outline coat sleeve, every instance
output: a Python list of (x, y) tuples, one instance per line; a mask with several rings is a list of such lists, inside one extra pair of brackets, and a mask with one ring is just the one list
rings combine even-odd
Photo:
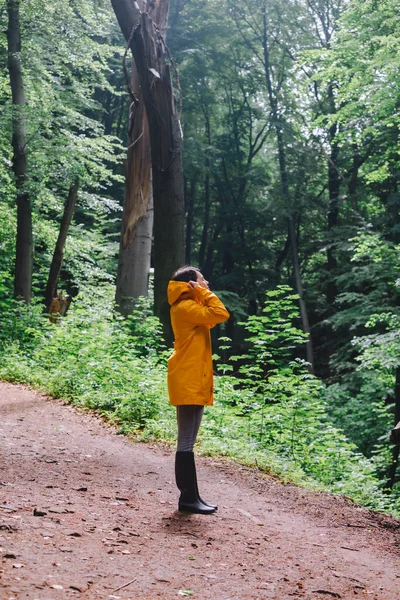
[(184, 317), (186, 320), (195, 325), (204, 325), (213, 326), (229, 319), (230, 315), (228, 311), (223, 304), (215, 294), (206, 288), (196, 288), (196, 294), (202, 303), (202, 305), (192, 300), (185, 301), (181, 303), (182, 310), (185, 312)]

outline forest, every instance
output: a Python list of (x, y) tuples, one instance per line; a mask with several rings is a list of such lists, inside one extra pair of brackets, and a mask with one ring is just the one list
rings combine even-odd
[(343, 494), (372, 509), (400, 515), (399, 446), (389, 444), (390, 431), (400, 420), (400, 21), (398, 0), (63, 0), (0, 0), (0, 379), (25, 383), (75, 404), (98, 411), (135, 439), (174, 442), (176, 425), (166, 392), (166, 363), (172, 344), (166, 288), (173, 271), (184, 264), (197, 265), (232, 314), (228, 322), (214, 329), (215, 406), (207, 412), (199, 443), (203, 453), (225, 455), (302, 485)]

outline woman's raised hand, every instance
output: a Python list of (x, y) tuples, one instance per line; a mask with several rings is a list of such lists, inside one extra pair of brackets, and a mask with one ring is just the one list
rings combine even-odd
[(197, 289), (209, 289), (208, 286), (207, 282), (204, 280), (202, 281), (190, 281), (188, 282), (189, 288), (194, 290)]
[(191, 289), (192, 289), (202, 288), (209, 289), (208, 282), (200, 272), (198, 270), (197, 275), (197, 281), (189, 281), (188, 284)]

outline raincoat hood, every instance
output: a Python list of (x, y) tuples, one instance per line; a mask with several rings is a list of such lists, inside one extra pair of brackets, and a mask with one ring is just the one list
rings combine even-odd
[(182, 294), (185, 294), (184, 298), (188, 298), (192, 296), (191, 292), (191, 288), (187, 282), (175, 281), (171, 280), (168, 285), (167, 293), (168, 299), (169, 304), (172, 305), (179, 299)]

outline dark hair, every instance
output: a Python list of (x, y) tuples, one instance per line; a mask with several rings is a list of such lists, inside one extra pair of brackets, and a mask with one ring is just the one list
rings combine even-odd
[(187, 265), (180, 268), (172, 275), (171, 279), (174, 281), (188, 282), (191, 281), (197, 281), (197, 273), (201, 272), (198, 268), (191, 266)]

